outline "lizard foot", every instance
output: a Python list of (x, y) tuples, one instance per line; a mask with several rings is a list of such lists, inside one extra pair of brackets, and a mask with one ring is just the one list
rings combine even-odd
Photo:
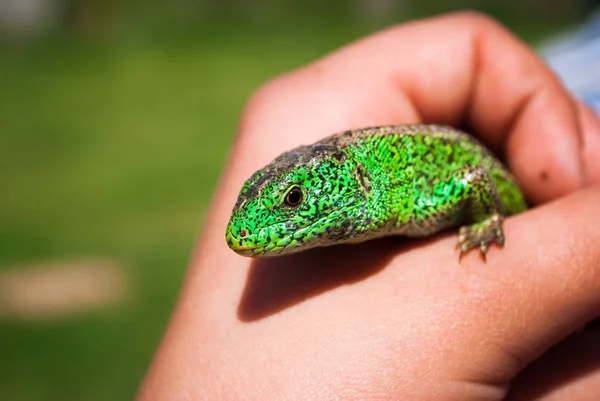
[(501, 246), (504, 244), (504, 236), (502, 227), (503, 217), (497, 214), (495, 214), (484, 220), (468, 226), (462, 226), (459, 231), (459, 237), (457, 246), (460, 246), (460, 251), (459, 262), (465, 252), (473, 248), (478, 247), (485, 262), (486, 260), (486, 253), (489, 244), (495, 241), (497, 243)]

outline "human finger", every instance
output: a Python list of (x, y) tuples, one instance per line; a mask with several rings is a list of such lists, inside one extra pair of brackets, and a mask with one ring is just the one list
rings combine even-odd
[(349, 45), (309, 65), (266, 84), (251, 101), (242, 125), (243, 130), (261, 132), (256, 139), (264, 144), (263, 151), (273, 157), (282, 151), (300, 143), (309, 143), (333, 132), (370, 125), (427, 122), (469, 126), (494, 150), (505, 157), (507, 163), (521, 183), (529, 199), (535, 203), (548, 200), (580, 187), (586, 176), (595, 177), (599, 172), (585, 172), (587, 168), (600, 169), (595, 165), (584, 164), (584, 127), (579, 120), (578, 105), (542, 60), (529, 48), (496, 22), (479, 14), (459, 13), (411, 23), (386, 30)]

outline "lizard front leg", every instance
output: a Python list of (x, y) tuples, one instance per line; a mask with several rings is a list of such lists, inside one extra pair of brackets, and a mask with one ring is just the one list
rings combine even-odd
[(471, 248), (479, 247), (482, 257), (486, 259), (487, 248), (490, 243), (495, 242), (502, 246), (504, 242), (503, 224), (504, 216), (501, 199), (496, 185), (484, 168), (467, 166), (462, 172), (462, 182), (464, 187), (465, 211), (473, 224), (460, 227), (459, 232), (458, 246), (460, 246), (460, 257)]
[(410, 207), (405, 205), (401, 208), (404, 212), (399, 214), (396, 224), (397, 233), (417, 237), (426, 236), (451, 226), (460, 226), (458, 246), (460, 247), (460, 257), (472, 248), (479, 247), (484, 260), (489, 244), (495, 242), (502, 246), (504, 242), (504, 236), (502, 227), (504, 216), (500, 195), (497, 186), (483, 167), (466, 166), (453, 173), (451, 177), (431, 187), (429, 177), (425, 175), (416, 179), (413, 191), (416, 195)]

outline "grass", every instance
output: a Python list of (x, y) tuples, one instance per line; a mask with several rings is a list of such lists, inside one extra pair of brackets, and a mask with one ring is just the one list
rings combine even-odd
[(268, 78), (306, 62), (333, 47), (319, 41), (300, 39), (291, 46), (278, 37), (265, 44), (262, 38), (248, 41), (240, 31), (237, 36), (217, 37), (218, 42), (199, 41), (170, 47), (151, 43), (107, 45), (51, 41), (25, 53), (9, 53), (0, 64), (0, 163), (2, 174), (0, 205), (0, 270), (17, 263), (87, 255), (113, 258), (123, 264), (134, 285), (132, 296), (118, 308), (56, 322), (38, 324), (0, 320), (0, 390), (6, 400), (131, 400), (160, 338), (174, 302), (194, 242), (231, 143), (243, 105), (253, 90)]
[(35, 323), (12, 320), (0, 321), (0, 393), (3, 399), (15, 401), (46, 400), (131, 400), (164, 330), (187, 264), (191, 250), (234, 135), (243, 104), (254, 89), (266, 79), (307, 62), (363, 34), (366, 30), (328, 28), (277, 35), (250, 35), (242, 29), (222, 30), (207, 37), (172, 43), (132, 40), (109, 44), (53, 39), (25, 51), (5, 50), (0, 61), (0, 270), (22, 262), (68, 257), (93, 256), (109, 257), (122, 263), (134, 284), (131, 296), (117, 308), (53, 322)]

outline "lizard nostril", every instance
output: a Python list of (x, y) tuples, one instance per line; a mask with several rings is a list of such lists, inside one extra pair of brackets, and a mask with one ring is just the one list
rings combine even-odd
[(243, 238), (247, 236), (247, 234), (248, 234), (246, 229), (241, 229), (239, 233), (240, 237)]

